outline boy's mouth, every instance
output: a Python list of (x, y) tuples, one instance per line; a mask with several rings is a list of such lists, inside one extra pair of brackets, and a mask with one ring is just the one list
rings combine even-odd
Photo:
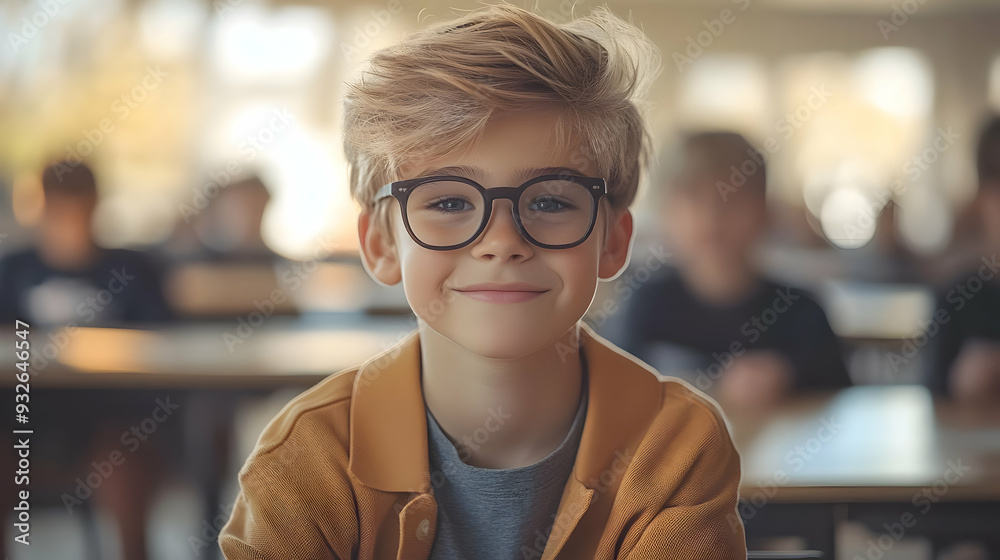
[(539, 296), (546, 292), (522, 291), (502, 291), (480, 290), (478, 291), (462, 291), (461, 293), (477, 300), (495, 303), (515, 303), (528, 301)]
[(482, 283), (459, 288), (454, 288), (458, 291), (466, 292), (475, 291), (508, 291), (531, 292), (543, 292), (549, 289), (525, 283), (492, 283)]
[(529, 301), (550, 290), (529, 284), (521, 283), (510, 283), (506, 284), (496, 283), (483, 283), (454, 289), (455, 290), (477, 300), (495, 303), (515, 303)]

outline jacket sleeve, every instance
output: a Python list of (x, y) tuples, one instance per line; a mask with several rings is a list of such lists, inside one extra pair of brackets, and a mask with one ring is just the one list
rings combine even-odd
[[(226, 560), (282, 560), (296, 558), (315, 560), (350, 560), (358, 527), (355, 513), (349, 505), (354, 503), (348, 484), (327, 485), (318, 480), (309, 481), (310, 458), (279, 446), (264, 453), (253, 453), (240, 473), (240, 489), (229, 520), (220, 532), (219, 543)], [(325, 534), (315, 520), (324, 519), (337, 519), (332, 534)], [(328, 471), (324, 477), (315, 477), (330, 480)]]
[(634, 546), (618, 560), (651, 560), (664, 558), (728, 560), (747, 557), (743, 523), (737, 509), (741, 470), (740, 458), (719, 412), (712, 405), (704, 405), (711, 411), (713, 422), (700, 439), (702, 443), (697, 450), (684, 479), (683, 489), (649, 523)]

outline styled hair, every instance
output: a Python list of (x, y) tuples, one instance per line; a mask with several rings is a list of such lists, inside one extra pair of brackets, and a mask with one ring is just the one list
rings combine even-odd
[[(725, 183), (734, 175), (741, 179), (740, 183), (726, 186), (735, 190), (751, 192), (754, 197), (764, 198), (766, 194), (766, 161), (762, 154), (742, 135), (736, 132), (723, 130), (687, 132), (681, 137), (679, 160), (676, 164), (672, 182), (680, 181), (691, 175), (703, 176), (707, 175), (717, 178), (726, 177)], [(716, 183), (716, 189), (721, 187)]]
[[(555, 133), (557, 149), (573, 148), (573, 162), (590, 162), (608, 182), (608, 201), (614, 210), (625, 210), (636, 198), (641, 173), (650, 159), (651, 138), (645, 123), (643, 95), (659, 70), (659, 50), (639, 29), (601, 7), (566, 24), (556, 24), (533, 12), (505, 3), (475, 10), (456, 20), (435, 24), (410, 33), (401, 42), (374, 53), (357, 79), (348, 82), (344, 102), (344, 148), (348, 164), (351, 194), (364, 211), (375, 212), (374, 196), (379, 187), (398, 178), (399, 167), (437, 158), (478, 139), (492, 115), (549, 107), (558, 114)], [(383, 205), (375, 218), (386, 228), (388, 215)]]
[(979, 180), (981, 185), (1000, 182), (1000, 115), (994, 115), (985, 122), (981, 130), (977, 145), (976, 156), (976, 163)]

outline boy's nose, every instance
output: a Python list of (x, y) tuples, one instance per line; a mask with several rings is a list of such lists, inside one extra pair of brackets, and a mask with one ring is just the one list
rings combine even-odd
[(497, 257), (504, 260), (513, 259), (523, 260), (531, 256), (533, 252), (533, 247), (528, 240), (524, 238), (518, 230), (512, 212), (512, 201), (503, 199), (495, 200), (489, 221), (478, 239), (472, 245), (473, 255), (479, 258)]

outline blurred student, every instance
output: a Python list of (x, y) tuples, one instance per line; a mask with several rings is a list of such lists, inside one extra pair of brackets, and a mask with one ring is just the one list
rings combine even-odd
[(124, 323), (160, 323), (172, 317), (161, 287), (162, 271), (157, 262), (142, 253), (121, 249), (105, 249), (95, 243), (91, 225), (98, 198), (97, 186), (93, 172), (85, 163), (62, 161), (46, 166), (42, 176), (44, 209), (34, 246), (6, 256), (0, 266), (0, 321), (12, 321), (17, 318), (36, 326), (63, 326), (72, 321), (79, 326), (111, 326)]
[(187, 218), (187, 222), (176, 229), (168, 247), (175, 260), (183, 262), (192, 261), (229, 262), (271, 262), (280, 257), (263, 240), (262, 228), (265, 212), (271, 200), (270, 190), (256, 173), (235, 179), (231, 184), (219, 185), (219, 193), (211, 199), (205, 208)]
[(717, 398), (724, 408), (768, 408), (789, 394), (816, 389), (835, 389), (851, 385), (838, 342), (820, 305), (805, 292), (772, 281), (756, 270), (753, 253), (769, 222), (765, 198), (766, 166), (763, 157), (739, 134), (721, 131), (694, 133), (684, 138), (679, 169), (668, 188), (664, 216), (677, 268), (670, 268), (639, 287), (628, 302), (622, 319), (622, 346), (666, 374), (684, 371), (688, 380)]
[[(268, 246), (263, 239), (263, 220), (271, 198), (270, 190), (258, 175), (252, 174), (236, 178), (232, 183), (218, 185), (218, 193), (199, 211), (186, 214), (184, 223), (179, 224), (166, 247), (171, 259), (171, 270), (165, 282), (167, 296), (173, 308), (184, 319), (232, 321), (258, 311), (258, 303), (268, 301), (267, 308), (277, 315), (293, 316), (299, 313), (294, 297), (294, 285), (287, 272), (292, 264)], [(283, 294), (276, 302), (274, 294)]]
[[(127, 250), (102, 248), (95, 243), (91, 225), (98, 200), (98, 188), (93, 171), (82, 162), (59, 161), (45, 167), (42, 174), (44, 208), (34, 247), (7, 255), (0, 264), (0, 322), (13, 325), (16, 318), (38, 329), (58, 329), (64, 327), (105, 327), (132, 324), (158, 325), (173, 318), (161, 288), (161, 267), (145, 254)], [(131, 560), (146, 559), (145, 529), (152, 498), (160, 475), (158, 447), (177, 432), (169, 427), (159, 427), (156, 443), (130, 448), (122, 436), (132, 425), (150, 414), (162, 392), (81, 391), (54, 388), (32, 394), (33, 427), (40, 435), (32, 452), (41, 462), (60, 465), (68, 481), (77, 477), (84, 479), (92, 472), (92, 464), (105, 464), (116, 450), (129, 458), (94, 490), (94, 498), (116, 519), (123, 558)], [(72, 513), (89, 508), (90, 502), (69, 488), (62, 503)]]
[(1000, 250), (1000, 116), (994, 116), (984, 124), (978, 143), (976, 156), (979, 186), (974, 205), (977, 209), (982, 229), (983, 253), (980, 260), (944, 287), (939, 296), (935, 309), (944, 311), (947, 321), (940, 321), (941, 331), (936, 338), (937, 343), (930, 385), (935, 392), (965, 401), (1000, 402), (1000, 266), (997, 261)]

